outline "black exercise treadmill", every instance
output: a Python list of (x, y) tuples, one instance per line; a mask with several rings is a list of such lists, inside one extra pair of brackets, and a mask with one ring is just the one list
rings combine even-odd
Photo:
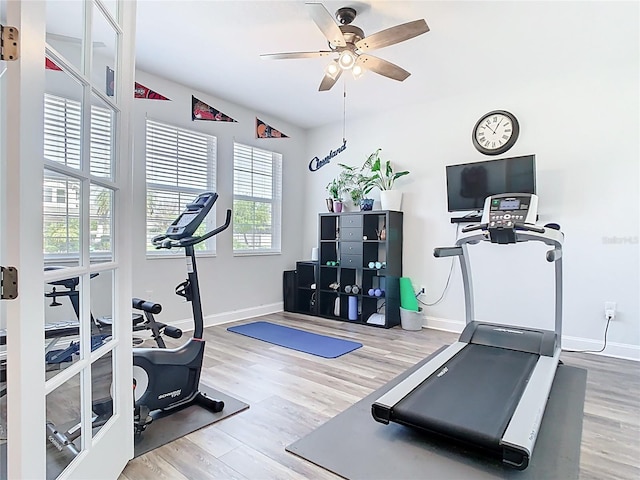
[[(537, 196), (529, 194), (501, 194), (486, 198), (481, 224), (465, 228), (455, 247), (438, 248), (433, 252), (436, 257), (459, 256), (465, 294), (466, 326), (458, 341), (437, 354), (428, 362), (373, 403), (372, 412), (374, 419), (382, 423), (396, 422), (473, 446), (501, 459), (505, 464), (518, 469), (526, 468), (531, 457), (548, 397), (559, 361), (561, 332), (562, 294), (562, 248), (563, 234), (556, 228), (534, 226), (537, 210)], [(555, 331), (478, 322), (473, 320), (473, 293), (467, 247), (482, 241), (503, 244), (531, 241), (540, 241), (553, 247), (546, 255), (547, 261), (555, 263)]]

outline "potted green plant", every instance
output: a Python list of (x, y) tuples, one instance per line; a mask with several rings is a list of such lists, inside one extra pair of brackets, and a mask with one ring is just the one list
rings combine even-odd
[(409, 171), (403, 171), (395, 172), (389, 159), (383, 162), (380, 157), (380, 153), (381, 149), (379, 148), (367, 158), (362, 169), (367, 169), (371, 172), (366, 185), (365, 191), (369, 191), (373, 188), (378, 188), (380, 191), (381, 209), (386, 210), (395, 210), (400, 211), (402, 200), (402, 192), (392, 189), (396, 180), (401, 177), (409, 174)]
[(327, 192), (329, 196), (327, 199), (327, 207), (330, 212), (334, 212), (339, 213), (342, 211), (342, 194), (344, 193), (345, 187), (344, 181), (339, 175), (329, 183), (326, 187)]
[(370, 180), (364, 167), (358, 168), (343, 164), (338, 165), (343, 169), (340, 175), (345, 185), (345, 190), (349, 192), (349, 195), (355, 206), (359, 206), (362, 211), (372, 210), (373, 204), (373, 199), (367, 198), (366, 196), (373, 187), (368, 187)]

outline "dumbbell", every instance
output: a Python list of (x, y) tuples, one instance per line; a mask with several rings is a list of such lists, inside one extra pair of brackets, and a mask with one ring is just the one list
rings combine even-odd
[(359, 287), (356, 285), (346, 285), (344, 289), (346, 294), (352, 294), (357, 295), (360, 291), (360, 287)]

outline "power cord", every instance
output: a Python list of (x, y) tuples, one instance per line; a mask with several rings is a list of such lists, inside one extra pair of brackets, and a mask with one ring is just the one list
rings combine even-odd
[(442, 293), (438, 299), (434, 302), (433, 303), (429, 303), (422, 301), (419, 297), (420, 293), (417, 298), (419, 303), (426, 306), (433, 306), (439, 304), (443, 299), (448, 289), (450, 282), (453, 270), (454, 262), (455, 258), (452, 258), (450, 268), (446, 282), (445, 286)]
[[(426, 293), (422, 291), (416, 296), (419, 303), (426, 306), (434, 306), (440, 303), (443, 299), (449, 287), (455, 261), (455, 257), (452, 257), (449, 271), (445, 285), (442, 293), (436, 301), (432, 303), (428, 303), (420, 300), (419, 295)], [(460, 224), (456, 224), (456, 233), (454, 242), (458, 240)]]
[(564, 352), (579, 353), (600, 353), (604, 351), (607, 345), (607, 335), (610, 323), (613, 318), (613, 315), (609, 314), (607, 314), (607, 321), (604, 333), (603, 346), (600, 350), (565, 350), (563, 349)]

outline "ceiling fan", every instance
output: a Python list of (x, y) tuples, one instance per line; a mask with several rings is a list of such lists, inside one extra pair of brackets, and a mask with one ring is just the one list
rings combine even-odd
[(268, 54), (259, 55), (265, 59), (291, 59), (325, 57), (338, 55), (325, 69), (325, 74), (318, 91), (326, 91), (332, 88), (339, 78), (344, 70), (351, 70), (357, 79), (366, 69), (395, 80), (403, 81), (411, 74), (397, 65), (369, 54), (365, 52), (399, 43), (427, 32), (429, 28), (424, 19), (417, 20), (386, 29), (368, 36), (358, 27), (351, 24), (356, 16), (356, 9), (349, 7), (341, 7), (335, 14), (340, 26), (333, 18), (326, 8), (320, 3), (305, 3), (312, 18), (327, 39), (330, 50), (323, 50), (311, 52), (295, 52)]

